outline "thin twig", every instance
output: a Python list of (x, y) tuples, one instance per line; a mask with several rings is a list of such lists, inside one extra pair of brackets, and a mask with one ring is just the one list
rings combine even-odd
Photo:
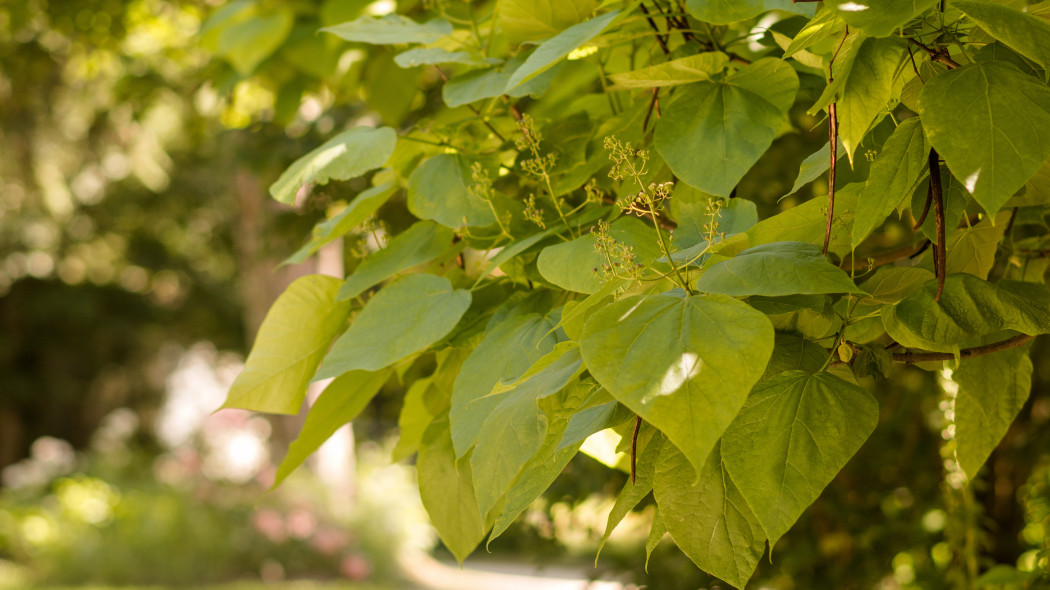
[(652, 87), (652, 94), (648, 108), (645, 116), (643, 122), (643, 134), (646, 132), (650, 118), (654, 109), (658, 104), (658, 99), (659, 87)]
[[(828, 105), (829, 123), (830, 161), (828, 185), (828, 207), (826, 225), (822, 254), (826, 256), (828, 252), (832, 230), (834, 211), (835, 183), (837, 155), (837, 104), (833, 101)], [(833, 63), (849, 34), (849, 29), (847, 25), (843, 38), (829, 62), (829, 71), (828, 82), (829, 86), (834, 80)]]
[(935, 273), (938, 281), (938, 287), (935, 301), (939, 301), (944, 287), (946, 271), (946, 223), (939, 160), (939, 156), (935, 149), (931, 148), (928, 160), (930, 171), (930, 188), (933, 200), (936, 225)]
[[(958, 356), (962, 359), (985, 355), (1021, 346), (1033, 339), (1031, 335), (1020, 334), (1006, 340), (986, 345), (961, 350)], [(894, 361), (909, 364), (930, 361), (955, 360), (954, 353), (930, 352), (906, 352), (904, 353), (896, 353), (892, 355)]]

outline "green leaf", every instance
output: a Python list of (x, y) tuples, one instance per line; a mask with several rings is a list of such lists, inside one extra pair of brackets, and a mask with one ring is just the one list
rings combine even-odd
[[(746, 232), (751, 244), (761, 244), (782, 241), (805, 242), (815, 244), (822, 244), (825, 233), (828, 201), (826, 197), (817, 197), (761, 221)], [(853, 184), (837, 189), (835, 201), (835, 216), (829, 248), (829, 252), (843, 254), (850, 251), (850, 226), (858, 204), (860, 184)]]
[(1024, 334), (1035, 335), (1050, 332), (1050, 294), (1044, 285), (1006, 281), (993, 284), (969, 274), (955, 274), (947, 277), (940, 301), (934, 301), (938, 285), (932, 280), (895, 305), (884, 309), (882, 317), (887, 333), (904, 347), (946, 352), (954, 352), (963, 344), (982, 336), (1006, 330), (1015, 330)]
[(332, 218), (318, 224), (313, 228), (311, 240), (286, 260), (283, 264), (297, 264), (303, 262), (325, 245), (347, 234), (359, 225), (392, 197), (396, 191), (397, 187), (393, 180), (362, 191), (349, 204), (346, 208)]
[(501, 391), (499, 387), (490, 394), (498, 403), (485, 419), (470, 461), (474, 472), (486, 474), (484, 478), (474, 482), (480, 511), (488, 518), (497, 516), (491, 512), (512, 486), (529, 461), (540, 449), (547, 431), (547, 419), (537, 403), (540, 398), (557, 393), (574, 379), (583, 369), (579, 350), (574, 343), (565, 343), (538, 361), (535, 372), (522, 378), (520, 382)]
[(686, 6), (690, 14), (702, 21), (717, 25), (724, 25), (748, 19), (770, 10), (782, 10), (810, 16), (814, 16), (815, 8), (811, 5), (795, 3), (787, 0), (687, 0)]
[(809, 373), (816, 373), (822, 370), (822, 366), (828, 357), (829, 352), (823, 347), (797, 334), (785, 332), (777, 332), (775, 338), (775, 345), (772, 355), (763, 375), (761, 383), (786, 371), (803, 371)]
[(893, 92), (893, 79), (904, 51), (904, 43), (892, 38), (868, 38), (863, 40), (853, 59), (837, 106), (838, 130), (842, 146), (846, 152), (852, 165), (854, 152), (878, 114), (885, 109)]
[(952, 2), (952, 7), (960, 10), (989, 34), (996, 39), (1042, 66), (1046, 69), (1050, 69), (1050, 24), (1036, 17), (1004, 5), (970, 0), (958, 0)]
[(872, 166), (857, 206), (852, 231), (851, 247), (855, 248), (898, 207), (912, 192), (913, 187), (927, 166), (929, 148), (917, 116), (902, 122), (887, 140)]
[(332, 339), (340, 331), (351, 304), (336, 302), (335, 297), (341, 282), (334, 278), (321, 275), (310, 275), (295, 280), (278, 298), (264, 319), (244, 368), (231, 387), (223, 408), (239, 408), (262, 412), (298, 414), (308, 386)]
[(598, 555), (615, 528), (630, 511), (649, 494), (652, 489), (656, 466), (665, 442), (663, 435), (656, 429), (650, 427), (639, 433), (636, 454), (636, 478), (633, 482), (630, 478), (625, 482), (608, 516), (605, 530), (599, 544), (597, 551)]
[(473, 487), (472, 469), (468, 458), (457, 459), (453, 450), (448, 421), (441, 419), (433, 422), (425, 433), (417, 461), (417, 475), (422, 502), (440, 538), (460, 563), (472, 552), (485, 535), (484, 521), (479, 510)]
[(671, 86), (711, 80), (711, 77), (722, 72), (728, 64), (728, 56), (720, 52), (705, 52), (637, 70), (611, 75), (610, 79), (621, 88), (647, 88)]
[(364, 259), (340, 289), (337, 296), (339, 300), (351, 299), (380, 282), (400, 272), (432, 260), (448, 249), (452, 243), (455, 234), (452, 230), (431, 222), (423, 221), (415, 224), (392, 239), (387, 246)]
[(986, 280), (995, 262), (995, 256), (1000, 242), (1004, 234), (1010, 215), (1009, 211), (1001, 211), (992, 218), (986, 218), (972, 227), (958, 231), (946, 240), (946, 273), (950, 275), (956, 273), (968, 273)]
[(473, 66), (484, 66), (492, 63), (487, 59), (466, 51), (460, 51), (452, 52), (442, 48), (416, 48), (400, 53), (394, 57), (394, 61), (399, 67), (408, 68), (427, 65), (458, 64)]
[(414, 381), (405, 394), (398, 421), (399, 433), (399, 440), (392, 452), (392, 462), (403, 460), (418, 450), (426, 430), (433, 420), (448, 413), (455, 379), (470, 351), (459, 347), (442, 350), (436, 354), (438, 366), (430, 377)]
[(700, 82), (683, 87), (676, 94), (676, 98), (665, 110), (655, 132), (654, 145), (674, 174), (683, 181), (698, 189), (717, 196), (728, 197), (741, 178), (766, 150), (782, 128), (787, 111), (793, 103), (798, 86), (798, 79), (791, 66), (773, 58), (765, 58), (755, 62), (720, 82)]
[(743, 251), (734, 257), (711, 266), (697, 281), (696, 288), (702, 292), (719, 293), (735, 296), (761, 295), (766, 296), (781, 296), (799, 294), (851, 293), (864, 294), (863, 290), (856, 286), (843, 270), (830, 264), (817, 245), (799, 242), (774, 242), (753, 247)]
[(963, 360), (951, 377), (958, 385), (958, 392), (955, 403), (955, 437), (959, 464), (970, 480), (975, 478), (979, 469), (1002, 439), (1027, 400), (1031, 390), (1033, 366), (1026, 347), (1019, 347), (984, 356), (971, 357)]
[(1037, 172), (1050, 155), (1050, 135), (1044, 131), (1050, 128), (1050, 89), (1010, 65), (993, 61), (964, 66), (929, 79), (919, 96), (919, 113), (929, 141), (945, 160), (954, 177), (961, 179), (965, 188), (989, 214), (993, 214)]
[[(607, 262), (606, 258), (595, 250), (596, 236), (591, 232), (576, 239), (546, 247), (541, 251), (537, 260), (537, 268), (544, 279), (566, 290), (590, 294), (597, 292), (604, 283), (596, 274), (597, 269)], [(647, 264), (660, 254), (657, 236), (652, 228), (637, 218), (624, 216), (610, 224), (609, 235), (619, 243), (634, 249), (637, 264)]]
[(867, 35), (877, 37), (885, 37), (891, 35), (898, 29), (936, 4), (938, 0), (827, 0), (826, 6), (837, 12), (850, 27), (863, 30)]
[(486, 418), (499, 403), (500, 398), (488, 394), (500, 383), (514, 382), (542, 357), (552, 351), (557, 341), (556, 337), (552, 334), (553, 322), (537, 313), (530, 313), (526, 310), (515, 310), (505, 318), (493, 318), (482, 340), (466, 360), (456, 380), (452, 396), (450, 415), (451, 428), (457, 456), (461, 457), (477, 442), (479, 433)]
[(216, 52), (226, 58), (242, 76), (249, 76), (260, 63), (275, 52), (284, 42), (292, 31), (294, 20), (294, 13), (291, 8), (286, 7), (266, 16), (255, 16), (255, 9), (242, 14), (253, 14), (247, 18), (239, 18), (223, 27), (219, 35)]
[(655, 471), (653, 491), (663, 523), (680, 549), (702, 570), (742, 589), (753, 573), (765, 549), (765, 533), (734, 480), (726, 470), (719, 445), (717, 443), (697, 475), (685, 456), (672, 445), (665, 445)]
[(650, 558), (653, 552), (662, 540), (667, 532), (667, 527), (657, 505), (654, 511), (653, 523), (647, 538), (646, 545), (646, 552), (645, 571), (648, 572), (648, 566)]
[(827, 7), (822, 7), (797, 33), (790, 44), (784, 51), (782, 59), (788, 59), (798, 52), (806, 50), (818, 43), (834, 35), (840, 35), (846, 25), (837, 12)]
[(387, 45), (411, 43), (432, 43), (452, 34), (453, 28), (449, 22), (443, 19), (436, 18), (421, 24), (407, 17), (391, 13), (381, 17), (363, 16), (352, 21), (320, 29), (324, 32), (332, 33), (347, 41), (358, 42), (376, 45)]
[(277, 469), (273, 486), (277, 486), (300, 465), (341, 427), (356, 418), (378, 392), (390, 376), (390, 371), (369, 372), (365, 371), (352, 371), (333, 380), (324, 390), (310, 409), (299, 435), (290, 445), (287, 453)]
[(493, 98), (506, 94), (512, 97), (520, 97), (532, 95), (541, 95), (545, 93), (554, 77), (560, 71), (562, 63), (555, 65), (515, 89), (506, 91), (508, 81), (525, 60), (519, 56), (501, 66), (487, 69), (476, 70), (457, 77), (445, 84), (442, 90), (443, 99), (448, 107), (458, 107), (480, 100)]
[[(689, 247), (702, 243), (706, 244), (705, 237), (707, 233), (704, 226), (712, 220), (708, 209), (715, 200), (720, 201), (716, 219), (717, 225), (716, 232), (727, 236), (746, 231), (758, 222), (757, 208), (754, 202), (743, 198), (724, 199), (706, 194), (691, 187), (685, 183), (678, 183), (675, 188), (671, 200), (671, 212), (678, 225), (674, 232), (674, 238), (679, 247)], [(673, 253), (672, 258), (679, 259), (678, 253)]]
[(498, 25), (512, 42), (535, 41), (551, 37), (572, 26), (588, 18), (598, 6), (597, 0), (499, 0), (496, 10)]
[(408, 207), (412, 214), (421, 219), (431, 219), (450, 228), (457, 228), (464, 225), (473, 226), (484, 226), (493, 224), (496, 220), (488, 203), (471, 193), (470, 188), (473, 184), (472, 169), (472, 161), (460, 154), (440, 154), (426, 160), (414, 170), (409, 179), (408, 194)]
[(517, 517), (529, 507), (558, 477), (583, 444), (583, 439), (562, 447), (560, 443), (574, 413), (599, 391), (593, 381), (577, 382), (552, 395), (540, 398), (538, 402), (547, 422), (546, 432), (541, 447), (525, 465), (502, 501), (489, 538), (489, 543), (508, 529)]
[(390, 127), (356, 127), (338, 135), (294, 162), (269, 189), (270, 195), (279, 202), (292, 205), (300, 188), (304, 185), (314, 183), (325, 185), (331, 180), (347, 180), (358, 177), (385, 164), (393, 153), (397, 140), (396, 132)]
[(466, 290), (453, 290), (448, 278), (425, 274), (413, 274), (402, 277), (383, 288), (367, 303), (350, 327), (333, 345), (318, 371), (317, 379), (339, 376), (348, 371), (360, 369), (375, 371), (393, 364), (402, 359), (425, 349), (445, 336), (452, 330), (470, 305), (472, 295)]
[(572, 26), (541, 44), (514, 73), (508, 81), (504, 92), (508, 92), (520, 86), (549, 68), (575, 50), (603, 32), (620, 13), (618, 9)]
[(671, 294), (626, 297), (599, 310), (588, 319), (580, 345), (584, 360), (591, 373), (615, 398), (665, 434), (697, 466), (702, 466), (706, 457), (745, 400), (747, 393), (758, 380), (772, 352), (774, 336), (772, 326), (764, 315), (743, 303), (722, 295), (702, 295), (682, 297)]
[(900, 301), (929, 281), (934, 279), (934, 274), (926, 269), (914, 267), (881, 267), (863, 283), (863, 287), (869, 294), (862, 299), (863, 303), (873, 303), (894, 304)]
[(878, 403), (868, 391), (829, 373), (812, 374), (804, 371), (788, 371), (758, 384), (752, 391), (740, 412), (723, 436), (721, 449), (724, 465), (759, 520), (772, 545), (787, 531), (870, 436), (878, 422), (879, 412)]

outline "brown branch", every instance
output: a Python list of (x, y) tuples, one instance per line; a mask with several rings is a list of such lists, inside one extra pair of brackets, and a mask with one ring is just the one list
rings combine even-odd
[[(829, 123), (830, 158), (828, 185), (828, 207), (824, 240), (822, 250), (822, 254), (826, 256), (828, 252), (832, 230), (834, 211), (835, 183), (837, 156), (837, 147), (838, 143), (837, 136), (837, 104), (833, 101), (828, 105)], [(845, 29), (845, 33), (829, 63), (829, 72), (828, 81), (829, 85), (834, 81), (833, 70), (833, 64), (849, 33), (848, 25)]]
[[(1033, 339), (1032, 335), (1020, 334), (1003, 341), (981, 346), (964, 349), (960, 351), (959, 356), (962, 359), (986, 355), (1021, 346)], [(930, 361), (954, 360), (956, 356), (952, 353), (932, 352), (907, 352), (903, 353), (896, 353), (892, 355), (894, 361), (909, 364)]]
[(944, 203), (939, 163), (939, 156), (935, 149), (931, 148), (928, 159), (930, 170), (930, 186), (934, 207), (936, 226), (936, 244), (934, 260), (935, 266), (935, 272), (938, 282), (938, 286), (935, 301), (939, 301), (942, 293), (946, 276), (946, 226)]
[(659, 87), (653, 87), (651, 99), (645, 116), (643, 122), (643, 134), (646, 132), (650, 118), (654, 109), (658, 104)]
[(937, 50), (925, 45), (914, 38), (908, 38), (907, 41), (913, 45), (921, 49), (927, 53), (931, 60), (942, 64), (951, 69), (961, 67), (959, 63), (951, 59), (947, 51), (948, 50)]
[(670, 56), (670, 51), (666, 43), (666, 39), (661, 33), (655, 22), (651, 16), (649, 11), (643, 3), (639, 3), (639, 8), (644, 13), (648, 23), (655, 33), (656, 38), (665, 56)]

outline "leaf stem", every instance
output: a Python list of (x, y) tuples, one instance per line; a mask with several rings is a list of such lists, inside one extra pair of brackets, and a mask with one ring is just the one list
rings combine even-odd
[(928, 160), (930, 171), (930, 189), (934, 207), (936, 226), (936, 235), (937, 241), (934, 252), (935, 269), (938, 282), (938, 287), (935, 301), (939, 301), (944, 287), (946, 268), (946, 225), (942, 185), (940, 173), (939, 156), (935, 149), (931, 148)]
[[(986, 345), (964, 349), (960, 351), (959, 358), (963, 359), (981, 356), (1021, 346), (1033, 339), (1032, 335), (1021, 334), (1005, 340)], [(953, 353), (933, 352), (906, 352), (893, 354), (893, 361), (908, 364), (913, 364), (921, 362), (951, 360), (956, 358)]]
[(630, 461), (630, 468), (632, 484), (636, 483), (636, 470), (637, 448), (637, 443), (642, 420), (640, 416), (636, 416), (635, 424), (634, 424), (631, 442)]

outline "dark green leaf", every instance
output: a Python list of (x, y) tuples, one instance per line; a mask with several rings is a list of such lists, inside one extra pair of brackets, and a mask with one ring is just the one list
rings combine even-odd
[(852, 232), (851, 246), (855, 248), (898, 207), (912, 192), (913, 187), (927, 166), (929, 148), (917, 116), (902, 122), (886, 142), (871, 167), (870, 174), (858, 201)]
[[(537, 267), (541, 275), (548, 281), (567, 290), (590, 294), (597, 292), (604, 283), (597, 273), (602, 265), (608, 263), (607, 259), (595, 249), (596, 235), (589, 233), (574, 240), (550, 246), (542, 250), (537, 260)], [(658, 238), (652, 228), (636, 218), (624, 216), (612, 223), (608, 234), (619, 243), (632, 248), (638, 264), (647, 264), (660, 254)], [(630, 274), (629, 270), (623, 270), (622, 274)]]
[(363, 16), (353, 21), (321, 29), (321, 31), (335, 34), (344, 40), (379, 45), (414, 43), (432, 43), (452, 34), (453, 26), (445, 19), (434, 19), (422, 24), (418, 23), (407, 17), (396, 14), (388, 14), (381, 17)]
[(463, 226), (485, 226), (495, 223), (495, 217), (489, 204), (471, 192), (470, 188), (473, 184), (472, 161), (458, 154), (440, 154), (425, 161), (413, 171), (409, 179), (408, 196), (408, 207), (413, 214), (422, 219), (431, 219), (451, 228), (457, 228)]
[(782, 296), (798, 294), (851, 293), (864, 294), (863, 290), (856, 286), (843, 270), (830, 264), (817, 245), (799, 242), (774, 242), (749, 248), (734, 257), (711, 266), (696, 283), (696, 288), (702, 292), (719, 293), (735, 296), (761, 295), (766, 296)]
[(827, 6), (838, 13), (850, 26), (862, 30), (870, 36), (881, 37), (889, 36), (913, 18), (921, 14), (936, 4), (938, 0), (827, 0)]
[(989, 34), (1021, 54), (1031, 59), (1046, 69), (1050, 69), (1050, 24), (1036, 17), (1007, 6), (988, 2), (968, 0), (952, 1), (952, 7), (960, 10)]
[(508, 92), (522, 85), (546, 70), (578, 48), (603, 32), (606, 27), (621, 14), (619, 10), (614, 10), (603, 15), (572, 26), (541, 44), (514, 73), (508, 81), (504, 92)]
[(656, 65), (624, 73), (609, 76), (620, 88), (646, 88), (672, 86), (704, 81), (709, 81), (711, 77), (722, 72), (728, 63), (728, 56), (720, 52), (707, 52), (676, 59)]

